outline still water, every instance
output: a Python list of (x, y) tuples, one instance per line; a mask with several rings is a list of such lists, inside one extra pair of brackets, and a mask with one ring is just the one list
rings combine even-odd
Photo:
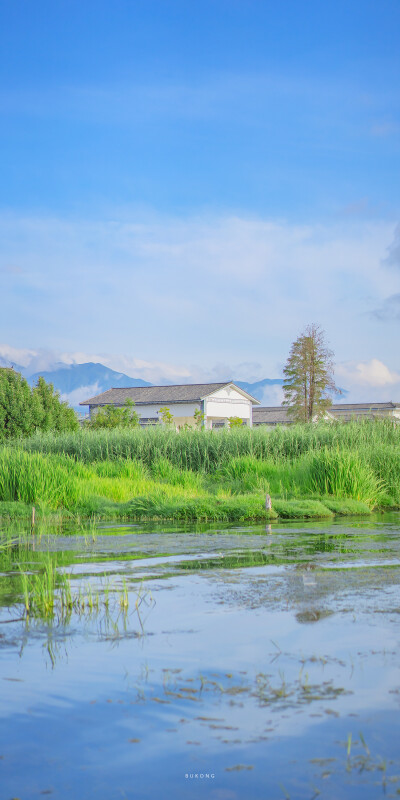
[[(39, 531), (25, 551), (9, 548), (0, 565), (0, 800), (43, 798), (89, 800), (209, 798), (213, 800), (294, 800), (396, 797), (400, 796), (400, 570), (400, 514), (393, 514), (349, 522), (236, 527), (203, 526), (193, 529), (168, 526), (94, 526), (61, 532)], [(16, 561), (24, 551), (25, 568), (34, 572), (47, 550), (57, 551), (59, 570), (71, 576), (71, 593), (100, 597), (99, 605), (46, 619), (24, 614)]]

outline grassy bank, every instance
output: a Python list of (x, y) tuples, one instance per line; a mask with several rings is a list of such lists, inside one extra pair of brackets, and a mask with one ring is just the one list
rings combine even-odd
[[(400, 427), (385, 421), (367, 421), (340, 425), (297, 426), (209, 432), (205, 431), (185, 431), (178, 433), (160, 428), (142, 430), (86, 431), (55, 436), (48, 434), (14, 442), (0, 449), (0, 516), (28, 515), (33, 504), (44, 515), (54, 512), (113, 518), (239, 521), (321, 517), (337, 514), (365, 513), (376, 508), (400, 508)], [(266, 491), (272, 496), (272, 511), (266, 512), (264, 505)]]

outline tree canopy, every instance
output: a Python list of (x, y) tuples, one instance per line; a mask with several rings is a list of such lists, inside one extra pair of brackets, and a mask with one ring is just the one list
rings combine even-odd
[(333, 353), (327, 345), (324, 331), (318, 326), (313, 324), (308, 326), (292, 345), (284, 371), (284, 381), (283, 385), (284, 397), (283, 405), (288, 407), (288, 412), (296, 422), (308, 422), (321, 419), (332, 403), (331, 393), (340, 394), (340, 390), (336, 387), (333, 377)]
[(78, 429), (79, 425), (75, 411), (65, 402), (61, 401), (60, 392), (56, 391), (51, 383), (48, 384), (43, 377), (39, 377), (36, 385), (32, 391), (33, 398), (37, 398), (41, 406), (42, 414), (39, 428), (45, 431), (54, 430), (59, 432)]
[(100, 408), (92, 417), (87, 424), (91, 429), (100, 429), (105, 428), (109, 429), (119, 427), (137, 427), (139, 424), (139, 416), (135, 410), (134, 404), (132, 400), (128, 398), (125, 402), (123, 407), (118, 407), (110, 404)]
[(47, 384), (43, 378), (39, 378), (37, 385), (32, 389), (21, 374), (11, 369), (0, 368), (0, 441), (23, 436), (29, 436), (37, 430), (53, 430), (57, 431), (76, 430), (79, 426), (75, 412), (67, 403), (61, 401), (59, 392), (55, 391), (52, 384)]

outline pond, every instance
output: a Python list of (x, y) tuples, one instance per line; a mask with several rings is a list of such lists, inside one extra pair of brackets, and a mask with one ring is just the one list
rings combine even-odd
[[(116, 800), (136, 798), (250, 800), (371, 799), (400, 796), (400, 601), (399, 597), (400, 515), (395, 513), (349, 521), (237, 527), (205, 525), (196, 528), (99, 524), (57, 531), (47, 528), (31, 536), (15, 529), (1, 532), (0, 576), (0, 783), (2, 800), (41, 798)], [(60, 575), (68, 575), (73, 601), (67, 609), (58, 599), (51, 614), (25, 612), (18, 562), (32, 575), (43, 565), (49, 551), (55, 555)]]

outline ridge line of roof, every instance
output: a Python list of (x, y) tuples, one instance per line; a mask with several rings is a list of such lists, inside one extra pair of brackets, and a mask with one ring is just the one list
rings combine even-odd
[[(395, 406), (400, 405), (400, 401), (377, 401), (375, 402), (370, 402), (348, 403), (342, 403), (332, 404), (327, 410), (329, 411), (330, 408), (344, 408), (349, 406), (353, 406), (371, 407), (381, 405), (391, 405)], [(287, 409), (287, 406), (279, 405), (281, 406), (260, 406), (257, 410), (266, 410)]]
[(232, 379), (227, 381), (210, 382), (200, 383), (174, 384), (153, 385), (139, 386), (126, 386), (110, 387), (109, 392), (111, 388), (112, 389), (129, 389), (133, 388), (137, 389), (168, 388), (180, 387), (189, 386), (198, 386), (221, 385), (227, 385), (231, 383), (236, 384)]

